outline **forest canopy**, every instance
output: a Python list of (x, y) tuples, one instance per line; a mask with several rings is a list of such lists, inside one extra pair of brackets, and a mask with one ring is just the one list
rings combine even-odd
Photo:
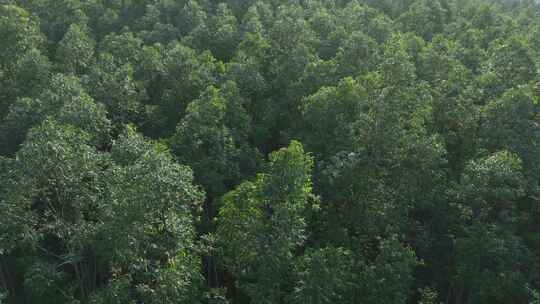
[(188, 303), (211, 304), (410, 304), (540, 304), (540, 4), (532, 0), (13, 0), (0, 0), (0, 304), (85, 304)]

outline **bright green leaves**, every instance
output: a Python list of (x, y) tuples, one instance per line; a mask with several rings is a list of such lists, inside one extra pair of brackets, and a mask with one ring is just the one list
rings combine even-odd
[(496, 74), (499, 79), (511, 80), (510, 81), (509, 85), (523, 84), (534, 78), (536, 73), (535, 64), (531, 58), (527, 49), (528, 47), (525, 43), (525, 41), (516, 36), (512, 36), (511, 38), (505, 41), (496, 41), (490, 49), (491, 57), (488, 61), (488, 68)]
[(339, 64), (339, 69), (342, 76), (355, 76), (362, 75), (372, 70), (379, 60), (379, 48), (375, 40), (370, 37), (363, 32), (357, 31), (348, 36), (341, 43), (336, 55), (336, 59)]
[(151, 48), (146, 49), (143, 60), (148, 60), (142, 64), (145, 69), (144, 79), (148, 94), (153, 103), (157, 103), (156, 121), (151, 121), (152, 133), (159, 135), (169, 135), (173, 133), (176, 126), (185, 113), (188, 104), (199, 96), (199, 95), (207, 86), (212, 85), (216, 82), (220, 66), (209, 52), (198, 53), (194, 50), (178, 43), (174, 43), (163, 49), (157, 45)]
[(42, 44), (44, 39), (39, 30), (38, 24), (35, 19), (32, 18), (29, 12), (20, 7), (13, 5), (0, 5), (0, 36), (3, 42), (0, 48), (1, 52), (0, 59), (0, 64), (2, 69), (7, 68), (11, 65), (17, 62), (17, 58), (11, 58), (7, 56), (20, 56), (34, 48), (38, 47)]
[(116, 62), (120, 64), (124, 64), (129, 63), (133, 64), (138, 63), (141, 59), (142, 54), (143, 42), (140, 38), (136, 37), (132, 32), (128, 32), (120, 34), (111, 34), (106, 36), (101, 40), (98, 48), (98, 52), (102, 53), (111, 54)]
[(515, 35), (507, 39), (500, 39), (493, 41), (488, 50), (489, 58), (484, 66), (485, 74), (480, 78), (480, 82), (485, 88), (485, 93), (487, 98), (499, 97), (506, 90), (529, 83), (537, 74), (535, 62), (528, 51), (528, 46), (523, 38)]
[(212, 196), (225, 194), (228, 185), (238, 184), (242, 179), (254, 173), (257, 166), (258, 155), (257, 151), (249, 146), (248, 141), (250, 130), (250, 119), (244, 108), (244, 100), (240, 95), (236, 86), (233, 82), (228, 82), (220, 90), (210, 86), (200, 97), (189, 104), (186, 115), (177, 127), (177, 131), (172, 140), (173, 149), (181, 163), (188, 164), (195, 170), (197, 179), (207, 190)]
[(469, 209), (466, 213), (473, 219), (485, 222), (500, 222), (513, 221), (518, 201), (525, 196), (524, 181), (524, 177), (521, 171), (521, 160), (517, 157), (509, 152), (503, 151), (482, 159), (470, 162), (463, 174), (460, 182), (461, 186), (458, 196), (459, 200), (466, 204)]
[(410, 288), (414, 279), (413, 274), (413, 270), (417, 263), (414, 251), (409, 247), (403, 244), (394, 236), (380, 242), (378, 255), (373, 262), (369, 263), (363, 265), (360, 271), (360, 297), (364, 298), (364, 303), (378, 303), (387, 304), (398, 303), (405, 304), (409, 298)]
[(32, 127), (38, 125), (48, 116), (54, 117), (58, 121), (64, 124), (69, 124), (78, 127), (87, 132), (93, 139), (93, 143), (99, 146), (104, 144), (107, 139), (110, 127), (110, 123), (106, 115), (105, 107), (101, 104), (96, 104), (93, 100), (84, 90), (77, 77), (58, 74), (51, 79), (49, 84), (49, 88), (35, 98), (22, 98), (17, 100), (10, 108), (9, 113), (0, 127), (0, 135), (5, 145), (0, 146), (2, 152), (7, 154), (15, 152), (19, 144), (23, 141), (27, 131)]
[(196, 247), (193, 214), (199, 209), (203, 196), (202, 192), (192, 184), (193, 175), (190, 169), (174, 163), (171, 156), (159, 145), (147, 142), (129, 127), (115, 143), (112, 149), (112, 158), (120, 161), (118, 165), (108, 170), (106, 174), (108, 192), (105, 197), (111, 204), (103, 229), (100, 234), (99, 255), (111, 260), (112, 266), (120, 276), (112, 281), (113, 286), (124, 280), (129, 280), (131, 286), (136, 287), (130, 298), (142, 300), (146, 303), (156, 303), (162, 300), (172, 303), (178, 303), (188, 300), (198, 286), (199, 276), (199, 264)]
[(291, 294), (289, 300), (293, 303), (389, 303), (407, 303), (410, 287), (413, 282), (413, 270), (417, 263), (414, 252), (411, 248), (403, 245), (396, 238), (392, 237), (381, 241), (377, 248), (378, 254), (373, 260), (345, 249), (329, 247), (317, 249), (308, 249), (298, 260), (295, 270), (295, 276), (296, 282), (294, 290)]
[[(0, 41), (2, 41), (0, 48), (0, 119), (4, 118), (10, 105), (23, 88), (30, 91), (32, 83), (23, 83), (20, 78), (21, 74), (25, 74), (24, 70), (19, 72), (21, 62), (27, 65), (28, 57), (35, 56), (35, 53), (39, 53), (38, 49), (42, 47), (44, 41), (44, 37), (40, 32), (37, 20), (27, 11), (20, 7), (13, 5), (6, 5), (2, 4), (0, 7)], [(40, 58), (38, 61), (42, 62), (46, 60)], [(39, 73), (39, 71), (34, 72)]]
[(57, 43), (62, 39), (71, 26), (75, 24), (79, 27), (85, 27), (88, 22), (88, 16), (86, 15), (84, 2), (79, 0), (44, 0), (40, 1), (30, 1), (27, 5), (32, 12), (39, 16), (40, 20), (40, 26), (43, 33), (47, 36), (50, 49), (52, 51)]
[[(8, 181), (11, 185), (4, 198), (3, 216), (6, 220), (2, 222), (2, 229), (16, 234), (18, 241), (16, 249), (29, 248), (20, 258), (28, 258), (35, 257), (25, 277), (28, 297), (53, 296), (57, 299), (73, 296), (76, 289), (85, 297), (92, 282), (80, 270), (90, 265), (84, 250), (93, 243), (96, 232), (100, 227), (100, 214), (99, 205), (101, 189), (99, 183), (99, 171), (103, 164), (103, 159), (90, 144), (90, 135), (70, 125), (63, 125), (48, 119), (29, 132), (27, 139), (13, 161)], [(64, 265), (75, 272), (64, 273), (60, 271), (50, 272), (45, 280), (35, 281), (35, 267), (51, 263), (50, 267)], [(56, 284), (55, 288), (46, 284)]]
[(366, 109), (367, 92), (358, 82), (350, 78), (346, 78), (341, 80), (337, 87), (323, 87), (315, 94), (310, 96), (304, 100), (303, 113), (305, 124), (303, 134), (304, 141), (307, 147), (315, 153), (322, 155), (331, 155), (344, 150), (350, 149), (354, 132), (352, 125)]
[[(194, 214), (198, 213), (204, 196), (200, 189), (192, 184), (193, 176), (191, 169), (175, 163), (165, 147), (148, 141), (129, 128), (115, 141), (110, 154), (98, 151), (92, 143), (92, 136), (71, 124), (62, 124), (48, 118), (30, 131), (14, 160), (2, 160), (1, 166), (6, 168), (6, 183), (11, 186), (0, 191), (3, 221), (0, 227), (0, 237), (5, 245), (0, 248), (6, 254), (23, 245), (36, 250), (25, 253), (22, 257), (36, 259), (24, 272), (25, 286), (29, 297), (50, 297), (62, 302), (73, 296), (83, 300), (107, 301), (108, 293), (98, 288), (97, 271), (111, 273), (113, 277), (99, 283), (103, 288), (120, 288), (125, 299), (150, 303), (162, 298), (173, 304), (195, 298), (200, 281), (198, 249), (195, 243)], [(57, 269), (39, 282), (37, 270), (45, 267)], [(14, 245), (12, 238), (16, 236), (18, 240)]]
[[(539, 287), (537, 270), (540, 250), (539, 197), (540, 155), (538, 104), (540, 100), (538, 9), (531, 1), (449, 0), (312, 0), (308, 1), (210, 0), (6, 0), (0, 8), (0, 154), (0, 290), (8, 302), (91, 303), (336, 303), (436, 303), (438, 298), (449, 303), (527, 303)], [(153, 142), (138, 134), (135, 129), (157, 140)]]
[[(374, 8), (366, 5), (362, 5), (357, 1), (350, 1), (344, 6), (343, 11), (338, 13), (339, 21), (346, 29), (357, 31), (362, 31), (379, 43), (385, 42), (390, 36), (395, 29), (395, 23), (386, 15)], [(378, 3), (382, 3), (379, 0)]]
[(60, 42), (56, 51), (56, 61), (60, 66), (61, 71), (67, 74), (81, 74), (85, 72), (93, 62), (95, 43), (84, 28), (82, 28), (75, 24), (72, 24), (69, 28)]
[[(299, 218), (307, 206), (307, 201), (311, 194), (312, 189), (311, 178), (311, 171), (314, 165), (312, 157), (308, 154), (304, 152), (302, 145), (297, 141), (293, 141), (286, 149), (282, 149), (269, 155), (270, 165), (267, 175), (262, 177), (264, 179), (263, 188), (264, 194), (269, 200), (268, 207), (275, 211), (274, 217), (283, 216), (287, 217), (289, 216), (293, 217), (290, 223), (299, 222)], [(297, 239), (296, 243), (301, 243), (302, 236), (300, 236), (302, 228), (300, 224), (296, 229)], [(293, 212), (288, 214), (277, 211), (281, 208), (285, 209), (288, 208)], [(287, 218), (285, 218), (283, 223), (287, 222)]]
[(20, 60), (16, 77), (17, 96), (24, 97), (34, 97), (46, 89), (49, 84), (52, 69), (52, 65), (48, 58), (37, 49), (32, 49), (26, 53)]
[(27, 230), (28, 227), (23, 226), (18, 215), (24, 213), (25, 205), (10, 204), (7, 200), (11, 190), (16, 185), (16, 181), (14, 180), (15, 172), (15, 161), (8, 158), (0, 157), (0, 177), (3, 181), (0, 185), (0, 215), (4, 219), (0, 225), (0, 255), (4, 255), (9, 253), (19, 245), (24, 235), (28, 236), (32, 231)]
[[(419, 61), (414, 50), (424, 46), (409, 35), (393, 35), (387, 39), (381, 50), (383, 55), (369, 73), (361, 76), (356, 80), (345, 78), (335, 87), (324, 87), (304, 100), (303, 111), (304, 129), (302, 135), (308, 149), (314, 152), (320, 162), (317, 169), (317, 189), (322, 198), (321, 212), (314, 217), (312, 242), (320, 244), (345, 247), (352, 252), (355, 267), (350, 272), (336, 278), (355, 281), (348, 291), (340, 290), (339, 295), (345, 295), (352, 292), (354, 299), (328, 300), (316, 300), (330, 302), (360, 301), (367, 303), (406, 303), (410, 296), (410, 287), (414, 284), (413, 270), (417, 265), (415, 251), (401, 240), (409, 238), (407, 224), (414, 220), (415, 229), (430, 235), (434, 229), (441, 229), (435, 221), (424, 217), (417, 221), (413, 219), (418, 214), (427, 214), (439, 218), (443, 218), (446, 199), (443, 186), (447, 181), (446, 162), (446, 151), (440, 137), (431, 133), (429, 129), (433, 119), (433, 98), (428, 85), (417, 80), (415, 63)], [(414, 249), (424, 253), (429, 251), (432, 244), (418, 240)]]
[(290, 299), (291, 303), (301, 304), (348, 303), (353, 303), (355, 298), (354, 289), (356, 286), (359, 274), (352, 270), (355, 268), (352, 252), (339, 248), (328, 247), (320, 249), (309, 249), (299, 260), (296, 267), (297, 276), (296, 285)]
[(417, 71), (420, 78), (431, 83), (431, 90), (433, 97), (433, 120), (431, 128), (439, 134), (445, 145), (448, 160), (452, 174), (459, 175), (466, 162), (474, 153), (480, 114), (480, 109), (474, 104), (478, 94), (471, 85), (474, 75), (456, 56), (461, 50), (458, 44), (438, 34), (422, 51), (419, 57), (419, 67)]
[(481, 125), (482, 129), (479, 140), (481, 147), (490, 151), (506, 149), (518, 155), (525, 163), (524, 168), (529, 176), (538, 176), (538, 146), (540, 139), (537, 129), (540, 108), (529, 87), (524, 86), (509, 90), (503, 94), (500, 98), (489, 103), (483, 107), (482, 112), (484, 119)]
[(221, 3), (217, 5), (215, 14), (207, 21), (207, 26), (203, 31), (199, 30), (193, 32), (193, 42), (197, 47), (199, 49), (210, 49), (215, 57), (222, 60), (230, 59), (237, 46), (239, 36), (237, 19), (229, 8), (226, 3)]
[(263, 26), (264, 17), (271, 17), (269, 16), (263, 16), (267, 9), (261, 1), (258, 5), (254, 5), (248, 10), (244, 16), (241, 40), (240, 41), (237, 47), (237, 54), (243, 53), (242, 54), (255, 60), (260, 61), (264, 60), (270, 50), (270, 46), (268, 41), (265, 37), (263, 29), (264, 25)]
[(304, 152), (300, 143), (292, 142), (290, 146), (271, 154), (269, 167), (264, 174), (259, 174), (253, 182), (245, 182), (224, 197), (224, 205), (220, 211), (217, 233), (223, 249), (223, 263), (239, 280), (237, 285), (258, 303), (277, 303), (285, 295), (287, 278), (292, 267), (294, 250), (303, 243), (306, 238), (305, 212), (308, 207), (311, 194), (311, 169), (313, 165), (313, 159)]
[[(35, 259), (23, 272), (28, 299), (46, 297), (57, 303), (77, 298), (82, 300), (107, 301), (108, 293), (98, 290), (97, 272), (114, 273), (114, 277), (98, 284), (107, 288), (120, 288), (125, 299), (152, 302), (156, 297), (170, 301), (184, 301), (196, 297), (200, 279), (198, 253), (195, 243), (194, 214), (198, 213), (203, 196), (202, 192), (192, 184), (193, 174), (189, 168), (176, 164), (164, 146), (150, 143), (129, 128), (113, 145), (110, 154), (98, 150), (108, 146), (110, 125), (103, 105), (95, 103), (82, 87), (76, 77), (58, 74), (52, 78), (50, 88), (44, 91), (36, 98), (19, 99), (10, 109), (10, 113), (2, 126), (3, 135), (11, 142), (22, 143), (14, 159), (2, 159), (2, 177), (6, 177), (5, 186), (0, 191), (3, 221), (0, 230), (0, 237), (3, 241), (2, 255), (26, 246), (35, 249), (22, 256)], [(41, 280), (38, 272), (48, 267), (54, 270)]]
[(98, 101), (105, 105), (112, 121), (119, 127), (127, 123), (144, 123), (142, 115), (143, 106), (141, 102), (145, 96), (144, 88), (137, 84), (134, 78), (134, 69), (132, 65), (128, 63), (124, 64), (119, 64), (114, 56), (107, 53), (103, 53), (95, 64), (91, 68), (88, 76), (84, 79), (88, 88), (89, 93)]
[[(520, 219), (526, 211), (522, 208), (527, 199), (527, 192), (525, 179), (522, 173), (522, 163), (518, 157), (506, 151), (502, 151), (471, 162), (465, 169), (456, 193), (457, 206), (464, 221), (460, 228), (462, 236), (457, 238), (456, 243), (457, 274), (454, 287), (462, 292), (469, 291), (468, 298), (475, 302), (482, 303), (504, 303), (511, 299), (524, 299), (528, 298), (526, 265), (530, 254), (517, 233)], [(506, 290), (498, 294), (497, 290)]]
[[(310, 174), (313, 163), (312, 158), (304, 152), (302, 146), (297, 142), (292, 142), (290, 146), (271, 154), (269, 167), (265, 174), (259, 174), (254, 182), (247, 182), (239, 186), (239, 188), (225, 196), (223, 208), (220, 212), (220, 233), (225, 234), (232, 244), (239, 242), (245, 237), (250, 238), (263, 236), (255, 232), (260, 229), (267, 229), (276, 239), (264, 237), (269, 241), (283, 241), (283, 253), (289, 252), (297, 245), (302, 244), (304, 237), (303, 232), (305, 225), (303, 212), (308, 206), (308, 199), (311, 194), (311, 179)], [(257, 222), (257, 217), (261, 222), (250, 228), (245, 226), (243, 222), (247, 220)], [(246, 230), (235, 229), (239, 224), (253, 233), (245, 233)], [(283, 235), (278, 235), (277, 231), (282, 231)], [(253, 216), (245, 217), (253, 212)]]
[(448, 17), (448, 13), (442, 3), (444, 1), (432, 1), (418, 0), (413, 3), (404, 14), (402, 14), (399, 18), (406, 30), (415, 32), (418, 35), (422, 37), (426, 40), (430, 40), (436, 34), (442, 32)]
[(416, 73), (415, 67), (412, 61), (412, 56), (407, 51), (405, 37), (399, 34), (391, 37), (382, 47), (382, 60), (380, 64), (379, 69), (383, 78), (384, 85), (390, 87), (394, 86), (398, 88), (403, 88), (411, 84), (416, 77)]

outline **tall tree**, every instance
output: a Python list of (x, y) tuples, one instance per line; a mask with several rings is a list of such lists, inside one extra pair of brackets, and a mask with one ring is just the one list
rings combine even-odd
[(93, 59), (95, 44), (93, 40), (88, 34), (85, 29), (73, 23), (68, 29), (61, 41), (59, 43), (56, 52), (56, 59), (62, 72), (68, 74), (77, 74), (75, 75), (83, 74), (89, 67), (92, 63)]
[(8, 106), (17, 98), (17, 76), (19, 67), (19, 63), (25, 56), (29, 52), (40, 48), (44, 42), (44, 38), (39, 29), (39, 22), (26, 10), (18, 6), (10, 4), (0, 4), (0, 36), (3, 42), (0, 47), (0, 120), (7, 114)]
[(313, 159), (306, 154), (299, 142), (292, 142), (290, 146), (271, 154), (269, 166), (265, 173), (259, 174), (254, 181), (245, 182), (224, 197), (219, 217), (217, 234), (223, 250), (223, 264), (238, 280), (236, 285), (254, 301), (261, 303), (281, 303), (291, 286), (288, 280), (294, 260), (294, 252), (302, 245), (306, 238), (305, 212), (309, 205), (309, 199), (311, 195), (311, 169), (313, 165)]

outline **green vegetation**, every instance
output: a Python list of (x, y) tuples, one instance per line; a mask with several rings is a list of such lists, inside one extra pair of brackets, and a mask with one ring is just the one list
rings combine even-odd
[(521, 304), (540, 303), (540, 4), (530, 0), (65, 0), (0, 0), (0, 303), (81, 304), (191, 303), (210, 304), (410, 304)]

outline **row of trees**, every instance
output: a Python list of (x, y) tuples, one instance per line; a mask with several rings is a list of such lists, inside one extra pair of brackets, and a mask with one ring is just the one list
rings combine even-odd
[(540, 303), (540, 7), (532, 1), (458, 0), (224, 0), (0, 0), (0, 303), (208, 303), (313, 303), (425, 303)]

